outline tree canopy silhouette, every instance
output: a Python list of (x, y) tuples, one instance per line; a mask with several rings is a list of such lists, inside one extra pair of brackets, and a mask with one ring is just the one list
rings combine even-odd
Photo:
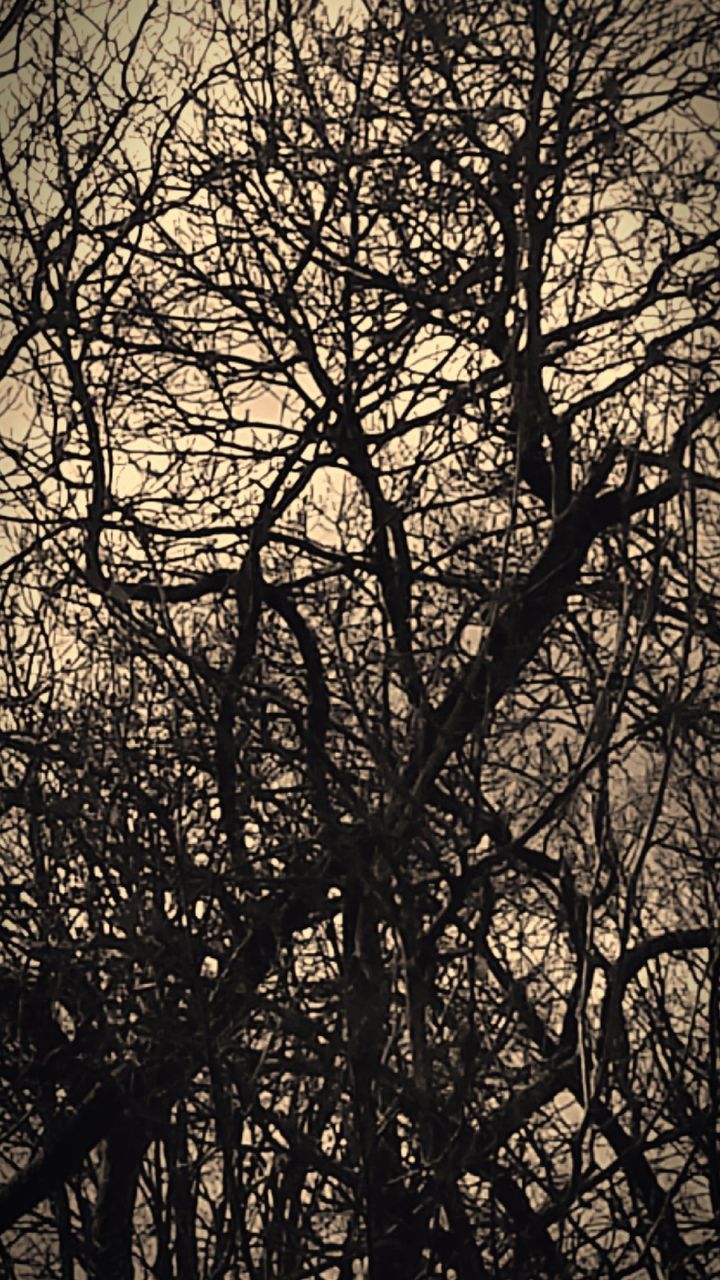
[(0, 1070), (0, 1264), (11, 1280), (307, 1277), (706, 1280), (718, 1270), (718, 656), (720, 647), (718, 413), (720, 22), (702, 0), (361, 0), (333, 5), (286, 0), (25, 1), (0, 21), (3, 98), (0, 355), (4, 408), (2, 774), (0, 781), (0, 1019), (7, 1048)]

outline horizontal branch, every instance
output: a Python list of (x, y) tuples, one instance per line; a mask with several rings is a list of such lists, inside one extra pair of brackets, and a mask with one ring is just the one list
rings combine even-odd
[(667, 933), (646, 938), (631, 949), (617, 962), (616, 969), (623, 986), (633, 979), (647, 963), (664, 955), (684, 953), (695, 950), (708, 949), (720, 943), (720, 930), (711, 926), (700, 926), (695, 928), (671, 930)]

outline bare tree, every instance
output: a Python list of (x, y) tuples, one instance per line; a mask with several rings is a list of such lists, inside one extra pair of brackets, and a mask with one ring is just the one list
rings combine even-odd
[(718, 23), (703, 2), (523, 0), (302, 5), (293, 1), (94, 5), (39, 1), (14, 7), (0, 28), (8, 63), (2, 167), (4, 509), (0, 1015), (8, 1048), (0, 1074), (2, 1266), (7, 1277), (409, 1277), (718, 1277), (718, 720), (717, 473)]

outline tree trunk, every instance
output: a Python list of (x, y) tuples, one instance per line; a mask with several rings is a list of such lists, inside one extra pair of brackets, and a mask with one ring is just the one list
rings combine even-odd
[(146, 1120), (127, 1119), (117, 1126), (104, 1141), (99, 1174), (98, 1196), (93, 1217), (92, 1253), (89, 1262), (89, 1274), (92, 1280), (132, 1280), (132, 1226), (138, 1180), (143, 1157), (150, 1140), (150, 1126)]

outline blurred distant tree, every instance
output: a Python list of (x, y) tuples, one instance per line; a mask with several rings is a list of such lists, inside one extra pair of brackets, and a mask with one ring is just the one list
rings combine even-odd
[(302, 4), (289, 0), (156, 0), (146, 4), (33, 0), (2, 20), (1, 371), (4, 400), (0, 900), (1, 1267), (9, 1278), (405, 1277), (647, 1277), (719, 1277), (718, 1043), (719, 649), (718, 379), (720, 22), (700, 0), (478, 0)]

